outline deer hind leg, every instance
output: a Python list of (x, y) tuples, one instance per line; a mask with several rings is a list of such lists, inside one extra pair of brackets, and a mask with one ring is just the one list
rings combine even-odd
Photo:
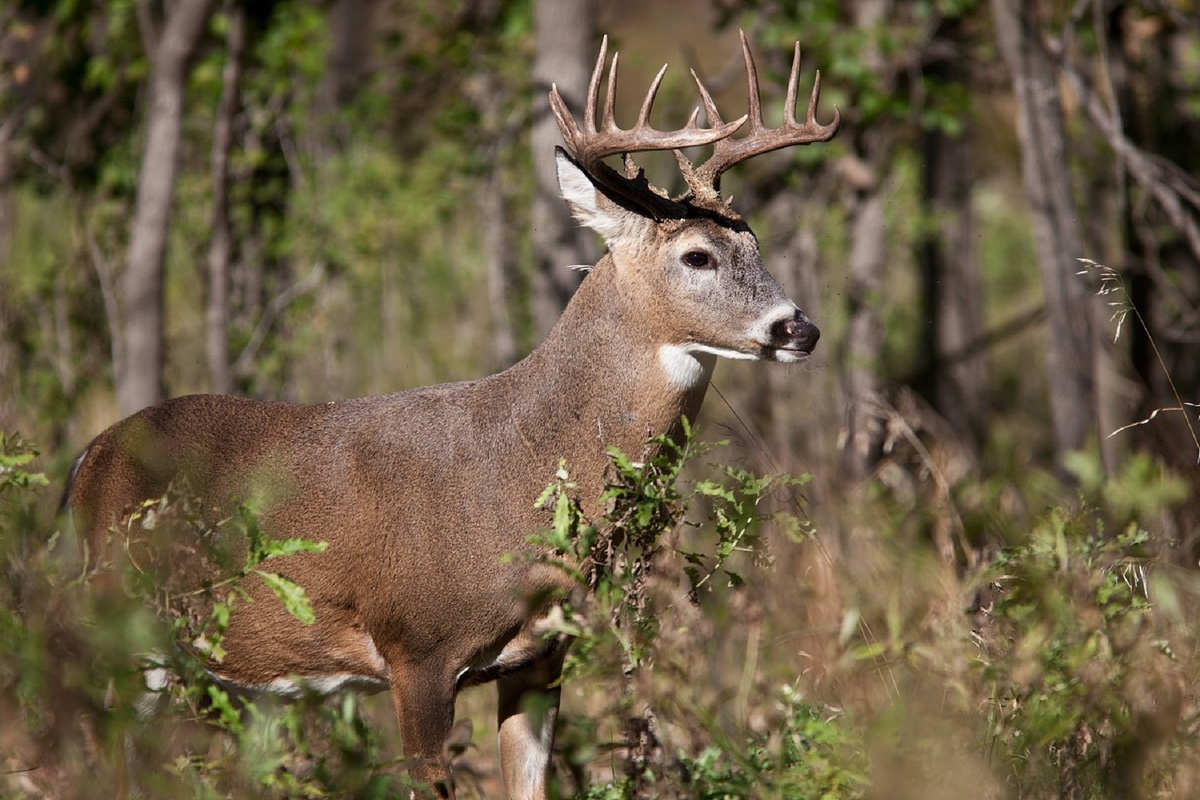
[(406, 758), (412, 765), (409, 770), (410, 777), (422, 787), (413, 793), (412, 797), (454, 798), (452, 777), (444, 746), (453, 722), (455, 689), (453, 680), (436, 673), (391, 665), (392, 679), (392, 692)]
[(547, 775), (560, 699), (560, 689), (553, 685), (560, 675), (565, 648), (560, 648), (539, 659), (529, 666), (498, 679), (499, 703), (498, 711), (500, 762), (505, 795), (508, 800), (545, 800), (547, 796)]

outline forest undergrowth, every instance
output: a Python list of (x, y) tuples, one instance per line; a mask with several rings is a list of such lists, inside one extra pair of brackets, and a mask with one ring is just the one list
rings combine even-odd
[[(1188, 499), (1188, 485), (1148, 456), (1133, 456), (1119, 475), (1107, 476), (1082, 452), (1071, 463), (1077, 485), (1040, 510), (1027, 511), (1011, 485), (984, 481), (959, 487), (947, 505), (898, 495), (875, 483), (844, 505), (837, 536), (804, 513), (804, 476), (761, 475), (721, 462), (723, 447), (699, 442), (688, 428), (680, 444), (660, 437), (638, 461), (612, 450), (606, 516), (592, 521), (581, 514), (569, 473), (561, 468), (537, 503), (547, 508), (547, 529), (530, 539), (539, 555), (570, 573), (579, 589), (565, 600), (556, 631), (573, 636), (554, 758), (558, 796), (595, 798), (1188, 797), (1200, 792), (1200, 654), (1195, 626), (1200, 580), (1182, 561), (1171, 510)], [(0, 459), (0, 548), (4, 572), (0, 609), (1, 793), (13, 797), (253, 797), (406, 796), (405, 763), (385, 699), (349, 694), (291, 702), (232, 696), (203, 671), (204, 658), (222, 658), (221, 636), (246, 580), (266, 580), (291, 613), (304, 620), (313, 614), (302, 589), (272, 567), (273, 559), (323, 548), (320, 542), (268, 539), (247, 507), (213, 525), (183, 485), (131, 512), (101, 553), (84, 554), (64, 520), (47, 514), (51, 491), (27, 443), (7, 436)], [(463, 702), (451, 748), (461, 797), (488, 797), (498, 792), (491, 725), (478, 698)], [(1003, 545), (945, 559), (934, 529), (946, 524), (964, 549), (984, 530)]]

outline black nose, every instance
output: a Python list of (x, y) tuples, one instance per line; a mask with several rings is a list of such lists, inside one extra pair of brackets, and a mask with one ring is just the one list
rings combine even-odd
[(778, 321), (772, 327), (773, 345), (779, 348), (790, 349), (810, 353), (815, 346), (820, 336), (819, 329), (807, 319), (803, 312), (797, 310), (792, 318)]

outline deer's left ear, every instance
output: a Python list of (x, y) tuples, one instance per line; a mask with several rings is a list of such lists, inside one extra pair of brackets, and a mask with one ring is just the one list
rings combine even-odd
[(611, 251), (623, 241), (634, 240), (645, 235), (644, 226), (653, 224), (649, 219), (620, 205), (609, 198), (595, 185), (587, 174), (559, 147), (555, 152), (558, 184), (562, 195), (570, 207), (573, 215), (580, 223), (594, 230), (602, 236)]

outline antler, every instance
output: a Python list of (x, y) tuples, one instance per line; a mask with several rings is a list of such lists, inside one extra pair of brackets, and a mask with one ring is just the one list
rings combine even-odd
[[(828, 140), (836, 133), (840, 123), (840, 112), (835, 105), (834, 119), (824, 126), (816, 122), (815, 114), (820, 94), (820, 70), (816, 72), (804, 123), (798, 123), (795, 117), (795, 108), (800, 57), (799, 43), (795, 42), (785, 104), (783, 126), (767, 130), (762, 120), (756, 67), (744, 31), (739, 30), (748, 83), (749, 107), (749, 128), (746, 136), (738, 139), (724, 138), (715, 143), (712, 155), (698, 168), (677, 151), (677, 160), (694, 198), (713, 200), (718, 198), (720, 176), (728, 167), (754, 156), (788, 146)], [(709, 124), (721, 129), (722, 121), (714, 101), (693, 69), (691, 73), (701, 95)]]
[[(622, 129), (615, 123), (614, 108), (618, 53), (614, 53), (609, 71), (606, 95), (599, 128), (595, 119), (600, 83), (607, 53), (607, 36), (604, 36), (589, 86), (581, 131), (554, 84), (550, 91), (550, 104), (570, 156), (599, 184), (620, 198), (649, 213), (656, 218), (681, 216), (681, 206), (650, 185), (627, 155), (634, 152), (683, 148), (710, 144), (726, 138), (745, 123), (747, 116), (723, 124), (710, 110), (710, 122), (717, 120), (711, 128), (697, 126), (699, 107), (693, 112), (684, 128), (672, 132), (654, 129), (649, 122), (652, 105), (667, 67), (663, 65), (650, 85), (633, 129)], [(603, 162), (603, 158), (619, 153), (626, 154), (626, 176), (622, 176)], [(712, 105), (705, 92), (706, 108)]]

